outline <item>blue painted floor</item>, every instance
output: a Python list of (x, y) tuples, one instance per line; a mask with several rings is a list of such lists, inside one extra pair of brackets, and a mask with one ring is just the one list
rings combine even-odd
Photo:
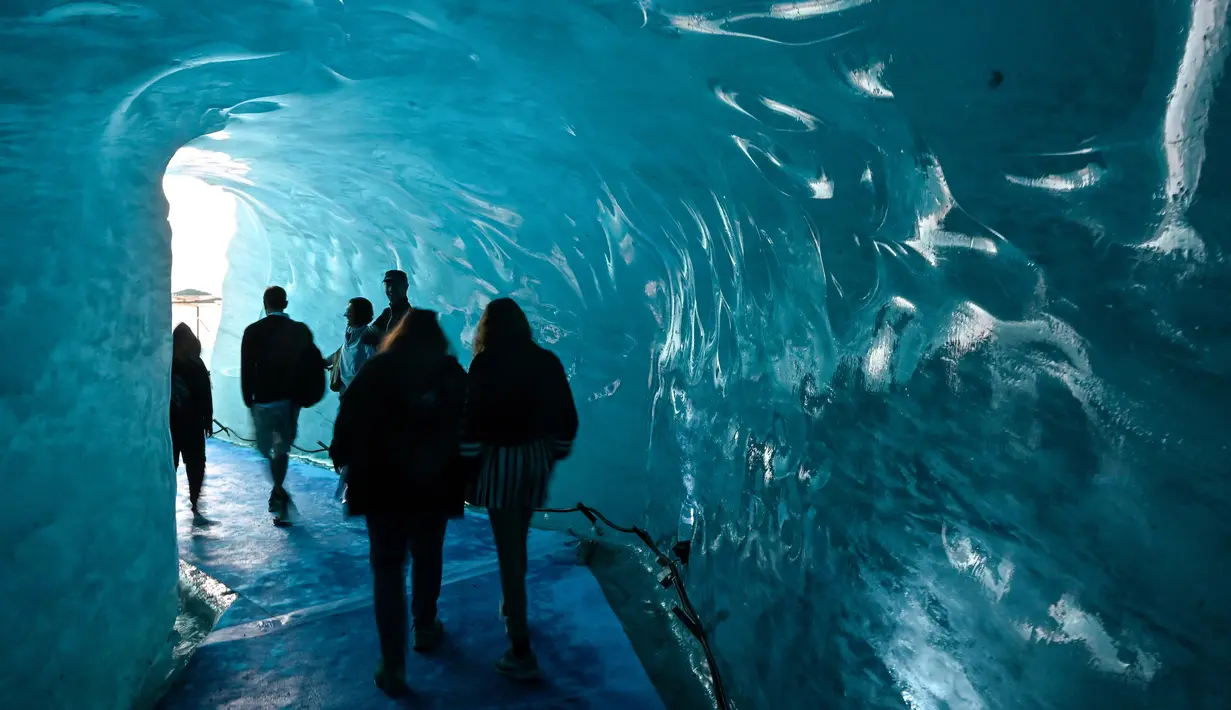
[(652, 709), (664, 707), (598, 585), (587, 569), (577, 565), (574, 547), (564, 534), (536, 530), (531, 534), (528, 588), (535, 648), (547, 680), (537, 685), (517, 685), (496, 674), (491, 664), (508, 648), (497, 612), (500, 595), (495, 552), (486, 518), (472, 515), (451, 523), (447, 538), (440, 616), (449, 634), (447, 643), (428, 657), (411, 654), (407, 676), (415, 694), (398, 702), (385, 698), (371, 681), (379, 650), (372, 610), (366, 532), (361, 520), (345, 520), (333, 495), (336, 479), (331, 470), (293, 462), (286, 484), (298, 508), (298, 521), (290, 528), (275, 527), (266, 506), (270, 487), (264, 461), (252, 450), (211, 440), (202, 506), (207, 524), (193, 523), (181, 469), (178, 519), (180, 556), (240, 595), (193, 656), (182, 676), (158, 706), (164, 710), (270, 708), (534, 708)]

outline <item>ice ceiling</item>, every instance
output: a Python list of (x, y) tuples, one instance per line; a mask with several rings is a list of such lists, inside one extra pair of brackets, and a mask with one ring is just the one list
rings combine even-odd
[[(10, 349), (0, 376), (3, 494), (0, 498), (0, 677), (19, 707), (125, 708), (168, 637), (175, 612), (174, 486), (166, 430), (170, 237), (161, 179), (173, 154), (170, 176), (198, 177), (238, 198), (212, 366), (221, 414), (239, 425), (236, 340), (270, 282), (288, 286), (292, 311), (328, 343), (338, 340), (345, 299), (362, 293), (379, 304), (381, 272), (398, 266), (411, 273), (411, 302), (440, 310), (463, 352), (485, 301), (512, 293), (573, 372), (584, 437), (554, 492), (673, 537), (682, 506), (698, 511), (689, 586), (721, 656), (728, 686), (742, 708), (1214, 708), (1226, 703), (1220, 671), (1229, 664), (1225, 558), (1231, 547), (1227, 474), (1229, 139), (1223, 72), (1228, 1), (820, 0), (792, 3), (464, 0), (153, 0), (144, 4), (10, 0), (0, 7), (0, 196), (6, 217), (0, 272), (0, 340)], [(327, 438), (332, 404), (305, 414), (302, 441)]]

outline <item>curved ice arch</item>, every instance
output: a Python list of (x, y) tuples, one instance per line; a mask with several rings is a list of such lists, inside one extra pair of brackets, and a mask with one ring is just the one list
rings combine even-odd
[[(0, 177), (19, 244), (0, 263), (4, 339), (46, 354), (6, 369), (0, 419), (15, 440), (2, 462), (13, 500), (0, 514), (0, 537), (15, 554), (0, 576), (12, 620), (39, 654), (5, 654), (0, 665), (23, 704), (89, 699), (101, 707), (123, 706), (163, 643), (174, 606), (165, 420), (167, 234), (157, 184), (174, 151), (193, 140), (252, 168), (240, 176), (222, 160), (188, 168), (237, 194), (244, 223), (224, 288), (228, 337), (257, 315), (260, 289), (273, 280), (291, 287), (293, 312), (336, 340), (338, 304), (358, 292), (379, 302), (378, 273), (396, 265), (412, 273), (415, 300), (439, 308), (453, 333), (470, 334), (486, 300), (510, 292), (527, 304), (539, 333), (565, 356), (588, 422), (577, 461), (561, 472), (559, 500), (585, 499), (669, 538), (683, 508), (695, 511), (695, 555), (689, 581), (738, 698), (747, 706), (806, 707), (850, 697), (867, 706), (999, 706), (1008, 699), (1085, 708), (1092, 697), (1145, 708), (1217, 693), (1225, 614), (1203, 596), (1227, 580), (1191, 550), (1226, 536), (1219, 436), (1228, 421), (1216, 398), (1222, 342), (1194, 285), (1222, 283), (1221, 244), (1192, 194), (1218, 188), (1199, 149), (1221, 150), (1213, 96), (1225, 46), (1225, 3), (920, 3), (820, 2), (701, 8), (681, 3), (559, 6), (270, 2), (197, 6), (155, 1), (134, 12), (26, 3), (2, 10), (0, 56), (13, 100), (0, 108), (0, 135), (12, 161)], [(220, 414), (243, 425), (228, 362), (217, 361)], [(81, 664), (81, 639), (108, 638), (110, 664)], [(1013, 560), (1013, 578), (982, 576), (976, 557)], [(31, 306), (69, 315), (59, 328), (31, 327)], [(1097, 152), (1098, 180), (1063, 158), (1089, 148)], [(305, 417), (305, 439), (328, 432), (328, 405)], [(118, 45), (127, 47), (90, 63), (69, 61), (83, 48)], [(127, 476), (77, 476), (100, 466)], [(62, 667), (74, 677), (50, 692)]]

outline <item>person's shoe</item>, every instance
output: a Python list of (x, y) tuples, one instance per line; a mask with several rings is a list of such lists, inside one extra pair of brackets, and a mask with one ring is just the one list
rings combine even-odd
[(294, 506), (288, 495), (284, 499), (279, 502), (277, 511), (275, 514), (274, 522), (276, 526), (283, 527), (291, 526), (294, 521)]
[(392, 698), (403, 697), (409, 693), (410, 689), (406, 681), (404, 668), (400, 669), (387, 667), (383, 659), (378, 662), (374, 678), (374, 683), (383, 693)]
[(503, 675), (514, 680), (526, 682), (539, 680), (542, 676), (537, 660), (532, 652), (528, 651), (521, 655), (510, 650), (496, 662), (495, 666), (497, 671)]
[(412, 630), (413, 634), (413, 650), (420, 653), (425, 653), (439, 646), (444, 639), (445, 631), (443, 624), (437, 619), (426, 625), (415, 625)]
[(279, 513), (283, 507), (291, 502), (291, 498), (288, 492), (284, 489), (273, 489), (270, 494), (268, 511), (272, 513)]

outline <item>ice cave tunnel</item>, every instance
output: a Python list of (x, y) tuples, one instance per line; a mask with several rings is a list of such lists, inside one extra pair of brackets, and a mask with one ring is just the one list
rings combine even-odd
[[(230, 233), (217, 235), (223, 308), (210, 362), (221, 421), (247, 426), (236, 383), (238, 338), (270, 283), (288, 288), (292, 314), (334, 342), (346, 299), (361, 294), (380, 304), (384, 269), (408, 271), (411, 302), (438, 310), (465, 361), (480, 308), (498, 294), (517, 297), (570, 371), (583, 422), (577, 453), (554, 482), (553, 501), (585, 501), (670, 543), (694, 513), (688, 584), (736, 708), (964, 709), (1227, 708), (1222, 670), (1231, 667), (1229, 573), (1216, 571), (1231, 548), (1227, 441), (1231, 327), (1228, 317), (1231, 130), (1223, 71), (1228, 0), (542, 0), (166, 0), (78, 2), (7, 0), (0, 5), (0, 200), (5, 220), (0, 272), (0, 432), (0, 681), (10, 708), (131, 708), (153, 660), (165, 651), (177, 613), (175, 487), (167, 431), (171, 241), (163, 177), (193, 180), (230, 201)], [(305, 411), (299, 440), (328, 439), (335, 401)]]

